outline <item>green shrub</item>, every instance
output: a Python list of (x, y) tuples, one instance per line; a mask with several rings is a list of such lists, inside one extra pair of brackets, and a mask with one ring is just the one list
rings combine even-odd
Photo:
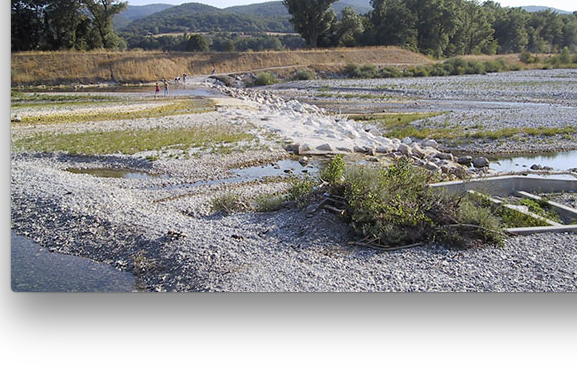
[(503, 64), (498, 61), (485, 61), (484, 64), (485, 71), (488, 73), (500, 72), (503, 68)]
[(565, 46), (562, 51), (560, 55), (559, 54), (559, 59), (560, 63), (564, 64), (568, 64), (571, 63), (571, 55), (569, 50), (568, 47)]
[(449, 73), (447, 69), (440, 63), (436, 63), (429, 68), (429, 74), (432, 76), (447, 76)]
[(308, 177), (302, 179), (294, 178), (292, 181), (292, 185), (288, 192), (287, 200), (294, 201), (300, 206), (305, 204), (312, 194), (315, 186), (315, 181)]
[(348, 64), (347, 64), (345, 68), (345, 72), (349, 77), (356, 78), (360, 78), (360, 70), (359, 66), (355, 64), (350, 63)]
[(411, 67), (410, 70), (414, 78), (415, 77), (425, 77), (429, 75), (429, 71), (428, 71), (427, 67), (420, 65), (416, 65), (418, 66)]
[(523, 63), (530, 64), (537, 62), (538, 58), (539, 57), (534, 56), (529, 52), (527, 51), (525, 51), (520, 54), (519, 58)]
[(270, 73), (266, 72), (262, 72), (257, 75), (257, 76), (254, 82), (254, 85), (260, 86), (267, 85), (271, 85), (277, 83), (278, 81), (274, 75)]
[(425, 240), (432, 230), (432, 222), (426, 214), (429, 205), (426, 187), (431, 174), (422, 168), (413, 166), (410, 160), (404, 159), (386, 170), (363, 166), (354, 165), (345, 170), (344, 196), (348, 203), (348, 210), (352, 226), (356, 232), (362, 236), (378, 239), (383, 245), (402, 245)]
[(255, 209), (259, 212), (269, 212), (279, 210), (282, 206), (286, 199), (286, 195), (283, 194), (279, 195), (262, 194), (257, 197)]
[(211, 203), (211, 212), (223, 212), (229, 214), (235, 211), (241, 211), (246, 209), (246, 205), (242, 202), (239, 194), (229, 192), (219, 196), (213, 199)]
[(468, 74), (485, 74), (485, 68), (483, 63), (478, 61), (467, 61), (467, 64), (465, 69), (465, 73)]
[(379, 73), (379, 72), (376, 66), (372, 64), (365, 64), (360, 67), (360, 74), (362, 78), (374, 78), (378, 77)]
[(382, 78), (398, 78), (403, 76), (403, 72), (398, 68), (391, 66), (385, 66), (379, 70), (379, 76)]
[(345, 165), (344, 160), (342, 155), (337, 155), (320, 171), (320, 176), (323, 181), (327, 182), (332, 185), (336, 185), (341, 183), (344, 178), (344, 171)]
[(313, 72), (314, 71), (301, 69), (297, 71), (294, 77), (295, 80), (311, 80), (315, 78), (315, 73)]

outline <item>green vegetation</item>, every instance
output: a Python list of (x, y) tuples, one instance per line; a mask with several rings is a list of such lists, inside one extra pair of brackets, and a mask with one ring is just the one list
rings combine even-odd
[(415, 121), (437, 116), (443, 114), (438, 112), (431, 112), (429, 113), (362, 114), (356, 115), (350, 115), (349, 118), (359, 121), (369, 121), (377, 123), (385, 130), (384, 134), (388, 137), (392, 137), (401, 139), (407, 137), (419, 139), (425, 139), (430, 138), (435, 139), (454, 140), (470, 138), (479, 139), (489, 139), (491, 140), (521, 136), (549, 137), (559, 135), (570, 137), (577, 133), (577, 126), (569, 126), (561, 128), (549, 128), (545, 127), (531, 128), (507, 128), (496, 130), (472, 129), (466, 130), (458, 126), (451, 127), (447, 124), (443, 127), (438, 128), (426, 127), (417, 128), (410, 124)]
[(87, 50), (100, 48), (113, 49), (124, 49), (126, 44), (113, 30), (112, 18), (126, 8), (127, 3), (116, 0), (45, 0), (41, 1), (29, 0), (11, 1), (11, 51), (36, 50), (60, 50), (64, 49)]
[(413, 121), (434, 117), (443, 114), (438, 112), (431, 112), (423, 113), (399, 113), (365, 114), (353, 114), (349, 115), (349, 118), (359, 121), (368, 121), (375, 122), (387, 129), (407, 128)]
[(122, 101), (122, 98), (111, 96), (76, 94), (49, 94), (27, 93), (11, 90), (11, 107), (24, 106), (31, 107), (36, 106), (40, 106), (48, 104), (52, 105), (75, 105), (73, 106), (101, 103), (115, 102)]
[(522, 205), (527, 207), (529, 211), (533, 213), (553, 221), (560, 223), (563, 223), (558, 213), (554, 211), (547, 201), (543, 199), (539, 200), (534, 200), (525, 198), (520, 200), (518, 204)]
[(343, 181), (344, 177), (344, 173), (345, 163), (342, 155), (338, 155), (333, 158), (329, 164), (328, 164), (321, 170), (320, 175), (321, 180), (325, 181), (332, 185), (337, 185)]
[(45, 133), (13, 141), (12, 146), (15, 150), (21, 149), (46, 152), (59, 151), (74, 154), (84, 154), (88, 155), (117, 153), (132, 154), (143, 151), (160, 150), (167, 148), (173, 148), (183, 150), (187, 150), (194, 147), (207, 148), (220, 144), (230, 145), (240, 141), (252, 140), (253, 136), (241, 130), (216, 126), (199, 126), (188, 128), (176, 129), (124, 130), (101, 132), (90, 132), (71, 134), (65, 134)]
[(240, 195), (232, 192), (228, 192), (213, 199), (211, 203), (211, 212), (221, 212), (226, 214), (230, 214), (236, 211), (245, 211), (248, 207), (241, 199)]
[(272, 74), (268, 72), (262, 72), (260, 73), (259, 73), (254, 81), (254, 85), (259, 86), (270, 85), (274, 84), (278, 82), (277, 78)]
[(270, 212), (274, 211), (279, 210), (282, 206), (287, 200), (286, 198), (286, 194), (273, 194), (271, 195), (267, 194), (263, 194), (256, 198), (255, 204), (256, 202), (255, 210), (258, 212)]
[(412, 66), (402, 69), (390, 66), (379, 68), (372, 64), (365, 64), (361, 66), (354, 64), (347, 64), (344, 71), (347, 76), (353, 78), (380, 78), (403, 77), (416, 77), (441, 76), (471, 74), (486, 74), (486, 73), (520, 69), (518, 64), (507, 65), (504, 60), (490, 61), (484, 61), (466, 60), (462, 58), (456, 57), (443, 62), (427, 66), (422, 65)]
[(21, 119), (23, 124), (47, 124), (68, 123), (88, 121), (115, 120), (125, 119), (148, 118), (171, 115), (187, 114), (214, 111), (215, 107), (213, 102), (208, 99), (172, 99), (163, 104), (159, 104), (152, 108), (133, 110), (129, 110), (130, 105), (126, 106), (128, 110), (124, 111), (117, 110), (111, 111), (97, 111), (81, 112), (83, 111), (62, 113), (57, 112), (45, 115), (29, 116), (25, 116)]
[(315, 74), (314, 71), (302, 69), (297, 71), (293, 78), (296, 80), (311, 80), (315, 78)]

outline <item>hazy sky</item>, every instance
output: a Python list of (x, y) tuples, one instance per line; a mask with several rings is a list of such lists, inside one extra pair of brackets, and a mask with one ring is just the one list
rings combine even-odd
[[(189, 2), (196, 2), (211, 5), (220, 8), (236, 5), (244, 5), (256, 3), (261, 3), (268, 0), (198, 0), (194, 1), (184, 0), (128, 0), (130, 5), (141, 5), (158, 3), (173, 4), (177, 5)], [(502, 6), (514, 6), (537, 5), (548, 6), (559, 9), (569, 11), (577, 11), (577, 0), (506, 0), (498, 1)]]

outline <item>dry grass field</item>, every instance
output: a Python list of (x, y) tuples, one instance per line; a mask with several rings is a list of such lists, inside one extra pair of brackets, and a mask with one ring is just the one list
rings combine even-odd
[(435, 61), (423, 55), (395, 47), (366, 47), (293, 51), (249, 52), (236, 53), (230, 52), (190, 53), (174, 52), (170, 53), (146, 51), (111, 52), (103, 51), (81, 52), (66, 51), (52, 52), (31, 52), (13, 53), (11, 59), (11, 86), (28, 85), (52, 85), (76, 83), (93, 83), (114, 81), (120, 83), (152, 82), (163, 78), (171, 79), (184, 73), (191, 76), (210, 74), (214, 66), (218, 73), (231, 73), (274, 69), (278, 70), (308, 67), (318, 69), (339, 68), (349, 63), (402, 66), (433, 64)]

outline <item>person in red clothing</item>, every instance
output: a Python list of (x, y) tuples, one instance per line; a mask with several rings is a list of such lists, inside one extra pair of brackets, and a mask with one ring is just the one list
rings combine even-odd
[(155, 97), (157, 97), (160, 91), (159, 83), (157, 82), (156, 81), (155, 90)]

